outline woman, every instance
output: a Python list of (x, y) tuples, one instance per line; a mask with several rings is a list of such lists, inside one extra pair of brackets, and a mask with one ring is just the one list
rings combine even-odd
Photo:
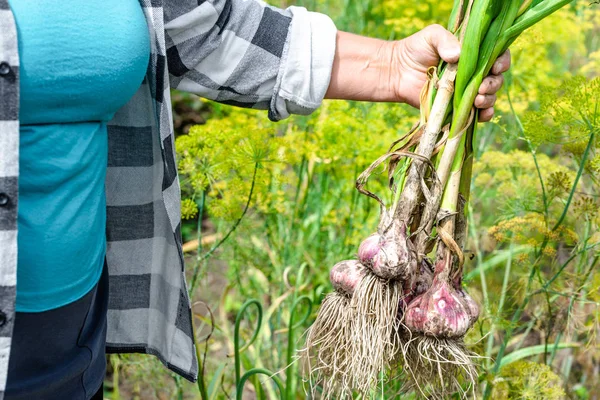
[[(456, 63), (461, 52), (456, 38), (440, 26), (431, 26), (404, 40), (389, 42), (338, 32), (329, 17), (296, 7), (281, 10), (253, 0), (106, 0), (102, 2), (37, 0), (0, 0), (0, 399), (78, 399), (101, 398), (106, 352), (142, 352), (156, 355), (167, 367), (193, 382), (197, 377), (198, 366), (192, 339), (190, 307), (186, 291), (181, 248), (179, 183), (174, 155), (170, 87), (236, 106), (266, 109), (274, 122), (294, 114), (310, 114), (326, 98), (405, 102), (416, 107), (428, 68), (441, 59)], [(500, 57), (490, 77), (485, 80), (475, 103), (484, 122), (492, 117), (495, 94), (502, 85), (501, 73), (510, 67), (510, 55)]]

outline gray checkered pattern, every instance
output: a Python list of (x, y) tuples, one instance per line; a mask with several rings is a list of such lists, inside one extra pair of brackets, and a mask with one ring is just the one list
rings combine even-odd
[[(106, 184), (107, 206), (107, 261), (110, 277), (107, 348), (108, 352), (138, 352), (156, 355), (166, 366), (191, 381), (196, 381), (198, 368), (192, 336), (191, 313), (185, 280), (180, 228), (180, 190), (175, 159), (170, 94), (171, 87), (192, 92), (220, 102), (251, 108), (268, 109), (270, 118), (276, 121), (292, 113), (310, 113), (318, 106), (328, 86), (335, 44), (335, 28), (328, 18), (296, 7), (281, 11), (256, 0), (141, 0), (151, 36), (151, 56), (146, 78), (136, 94), (115, 116), (108, 126), (109, 154)], [(0, 400), (3, 398), (13, 326), (16, 281), (19, 136), (19, 66), (16, 27), (7, 0), (0, 0)]]

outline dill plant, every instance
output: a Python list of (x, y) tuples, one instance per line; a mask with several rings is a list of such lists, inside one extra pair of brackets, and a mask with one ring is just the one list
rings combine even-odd
[(503, 378), (496, 393), (494, 398), (500, 400), (516, 399), (529, 400), (539, 399), (554, 400), (564, 399), (566, 394), (562, 388), (562, 383), (560, 377), (547, 365), (532, 362), (520, 361), (503, 368), (502, 375)]
[[(600, 104), (599, 79), (587, 80), (578, 76), (553, 89), (545, 88), (539, 111), (529, 113), (524, 124), (514, 115), (519, 139), (528, 145), (530, 152), (528, 160), (518, 163), (530, 169), (535, 178), (527, 185), (535, 191), (534, 202), (522, 203), (522, 209), (514, 208), (491, 228), (490, 232), (499, 242), (522, 243), (527, 245), (528, 251), (521, 254), (517, 260), (521, 278), (516, 283), (519, 292), (512, 300), (512, 317), (488, 373), (494, 379), (486, 387), (485, 398), (491, 398), (502, 380), (501, 364), (511, 338), (519, 332), (525, 335), (521, 344), (534, 328), (543, 335), (539, 355), (546, 364), (553, 365), (561, 343), (582, 341), (587, 344), (594, 342), (596, 326), (584, 327), (589, 321), (583, 314), (586, 309), (597, 315), (596, 302), (587, 296), (592, 288), (592, 275), (598, 261), (597, 247), (600, 243), (595, 237), (598, 230), (596, 189), (599, 181), (593, 169), (593, 160), (598, 154), (598, 133), (600, 129)], [(552, 164), (546, 156), (538, 153), (544, 137), (552, 140), (565, 157), (563, 165)], [(525, 314), (533, 318), (529, 328), (525, 330), (513, 324)], [(511, 164), (496, 159), (496, 172), (513, 168)], [(571, 365), (561, 363), (567, 377), (570, 373)], [(493, 339), (490, 339), (488, 349), (492, 347)]]

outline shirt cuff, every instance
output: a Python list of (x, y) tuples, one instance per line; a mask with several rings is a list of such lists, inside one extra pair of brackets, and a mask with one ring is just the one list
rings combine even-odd
[(327, 15), (307, 11), (304, 7), (292, 7), (287, 8), (292, 14), (292, 21), (283, 51), (279, 70), (269, 110), (269, 118), (273, 121), (278, 121), (286, 118), (293, 114), (309, 115), (320, 106), (328, 88), (330, 82), (335, 51), (337, 30), (332, 20)]

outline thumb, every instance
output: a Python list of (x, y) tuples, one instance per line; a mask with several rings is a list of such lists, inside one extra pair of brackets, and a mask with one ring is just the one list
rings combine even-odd
[(449, 63), (454, 63), (458, 62), (460, 56), (461, 48), (459, 41), (453, 34), (440, 25), (432, 25), (425, 28), (425, 36), (426, 40), (433, 50), (435, 50), (441, 59)]

